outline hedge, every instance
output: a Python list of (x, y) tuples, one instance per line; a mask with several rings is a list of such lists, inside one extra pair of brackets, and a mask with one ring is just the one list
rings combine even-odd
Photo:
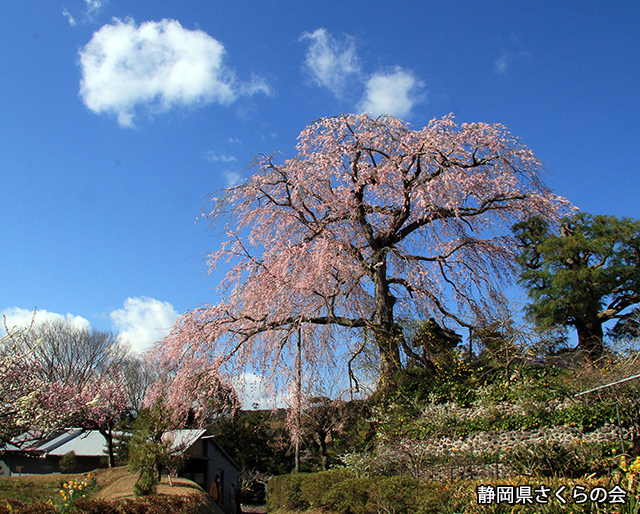
[(438, 500), (433, 484), (429, 485), (407, 476), (377, 477), (358, 477), (345, 470), (334, 470), (320, 473), (283, 475), (275, 477), (269, 482), (267, 492), (267, 508), (270, 513), (279, 509), (294, 510), (305, 510), (311, 508), (320, 508), (347, 514), (375, 514), (383, 512), (426, 514), (438, 511)]

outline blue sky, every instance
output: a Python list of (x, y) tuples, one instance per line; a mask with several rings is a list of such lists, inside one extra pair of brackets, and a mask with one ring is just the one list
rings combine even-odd
[(0, 310), (15, 324), (37, 307), (43, 316), (68, 316), (87, 326), (117, 331), (141, 349), (164, 335), (179, 314), (217, 298), (215, 290), (221, 275), (207, 275), (204, 257), (217, 246), (205, 222), (195, 222), (207, 195), (241, 180), (254, 154), (280, 151), (292, 157), (297, 136), (308, 123), (320, 117), (362, 111), (393, 114), (419, 127), (453, 111), (457, 121), (502, 123), (532, 149), (547, 168), (546, 183), (586, 212), (640, 218), (638, 154), (640, 147), (640, 4), (636, 1), (492, 1), (318, 2), (119, 0), (31, 0), (27, 2), (3, 2), (0, 8), (0, 161), (2, 240), (0, 244)]

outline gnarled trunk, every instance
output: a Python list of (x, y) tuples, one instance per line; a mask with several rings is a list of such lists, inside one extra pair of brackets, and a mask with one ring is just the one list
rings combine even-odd
[(404, 335), (394, 321), (393, 308), (396, 300), (389, 288), (389, 282), (386, 276), (386, 265), (385, 256), (375, 265), (374, 286), (377, 325), (374, 329), (374, 338), (380, 353), (380, 377), (377, 389), (386, 390), (393, 386), (395, 374), (401, 369), (400, 354), (401, 339)]
[(596, 316), (592, 316), (583, 322), (581, 321), (576, 322), (575, 326), (577, 330), (579, 347), (588, 359), (593, 362), (602, 357), (604, 351), (603, 336), (604, 336), (603, 331), (602, 324)]

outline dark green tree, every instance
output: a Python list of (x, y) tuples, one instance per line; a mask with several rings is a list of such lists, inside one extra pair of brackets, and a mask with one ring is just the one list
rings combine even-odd
[(164, 436), (174, 427), (171, 423), (171, 413), (162, 402), (158, 402), (153, 407), (142, 409), (139, 413), (133, 425), (133, 434), (128, 445), (129, 467), (133, 473), (138, 473), (139, 477), (134, 487), (134, 491), (137, 496), (151, 495), (155, 493), (157, 485), (160, 481), (163, 467), (168, 470), (175, 467), (179, 467), (182, 456), (182, 448), (173, 445), (171, 439)]
[(544, 328), (573, 326), (577, 331), (580, 350), (592, 361), (599, 359), (604, 351), (603, 334), (603, 324), (611, 320), (623, 318), (629, 309), (640, 302), (640, 221), (627, 218), (580, 213), (573, 217), (563, 219), (557, 234), (544, 219), (536, 218), (514, 225), (513, 231), (522, 249), (518, 261), (522, 268), (520, 283), (526, 288), (531, 302), (527, 307), (527, 313), (533, 322)]

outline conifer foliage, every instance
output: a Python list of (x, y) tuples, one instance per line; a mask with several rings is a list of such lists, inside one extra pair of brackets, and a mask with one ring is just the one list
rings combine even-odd
[[(625, 320), (631, 313), (629, 309), (640, 302), (640, 221), (627, 218), (580, 213), (573, 217), (564, 219), (557, 234), (544, 219), (534, 218), (514, 226), (514, 231), (522, 250), (518, 260), (522, 267), (521, 283), (527, 288), (531, 301), (527, 311), (533, 320), (543, 327), (576, 327), (580, 349), (592, 360), (598, 360), (604, 352), (603, 335), (603, 325), (610, 320)], [(624, 323), (617, 325), (618, 331), (624, 332)]]

